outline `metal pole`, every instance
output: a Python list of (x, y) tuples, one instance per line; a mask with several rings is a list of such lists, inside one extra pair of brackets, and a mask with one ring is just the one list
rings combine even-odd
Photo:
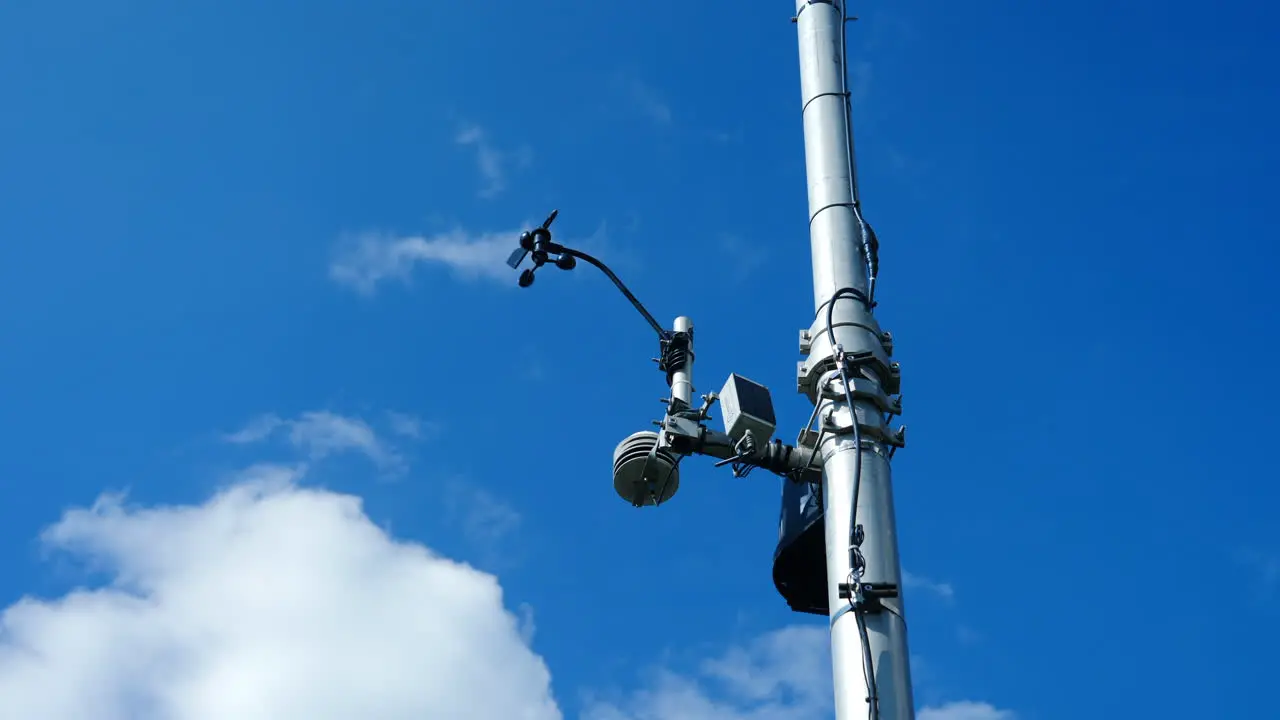
[[(836, 720), (876, 717), (886, 720), (913, 720), (914, 712), (902, 596), (883, 599), (879, 611), (853, 611), (853, 599), (841, 596), (839, 586), (854, 579), (851, 544), (855, 491), (857, 495), (856, 521), (866, 533), (860, 549), (866, 563), (861, 582), (901, 587), (890, 471), (884, 413), (870, 398), (886, 388), (889, 349), (869, 306), (849, 297), (836, 301), (831, 322), (837, 344), (846, 352), (870, 359), (848, 373), (855, 385), (867, 384), (868, 391), (854, 396), (861, 448), (851, 433), (837, 430), (850, 427), (850, 411), (838, 379), (833, 387), (842, 391), (826, 397), (813, 379), (834, 367), (835, 350), (827, 338), (827, 306), (838, 289), (853, 288), (867, 296), (871, 291), (862, 239), (849, 115), (844, 46), (845, 0), (796, 0), (815, 306), (818, 316), (805, 337), (811, 355), (806, 363), (810, 390), (833, 431), (822, 433), (822, 445), (826, 559)], [(857, 619), (864, 618), (877, 703), (871, 703), (871, 683), (865, 678), (863, 642)], [(801, 385), (805, 385), (806, 369), (802, 369)]]

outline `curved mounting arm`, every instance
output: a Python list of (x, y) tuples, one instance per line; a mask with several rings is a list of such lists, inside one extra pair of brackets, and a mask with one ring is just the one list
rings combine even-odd
[(586, 253), (552, 242), (549, 227), (558, 215), (558, 210), (554, 210), (541, 227), (521, 234), (518, 248), (513, 252), (508, 260), (508, 265), (516, 270), (527, 256), (532, 255), (533, 267), (524, 270), (519, 277), (519, 285), (524, 288), (532, 285), (535, 271), (549, 261), (564, 270), (572, 270), (576, 265), (575, 258), (589, 263), (603, 272), (624, 295), (663, 341), (670, 340), (674, 333), (663, 328), (611, 269), (601, 261)]
[(603, 272), (625, 296), (661, 338), (667, 338), (671, 333), (660, 324), (617, 276), (602, 262), (588, 254), (580, 251), (556, 245), (558, 252), (584, 261), (594, 266)]

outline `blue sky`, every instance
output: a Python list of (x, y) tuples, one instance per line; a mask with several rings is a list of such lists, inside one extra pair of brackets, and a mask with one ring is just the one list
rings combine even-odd
[[(680, 495), (659, 510), (633, 511), (615, 496), (609, 478), (613, 445), (661, 414), (650, 332), (602, 277), (582, 269), (520, 291), (502, 261), (518, 230), (558, 207), (557, 237), (602, 255), (662, 320), (690, 314), (698, 329), (697, 389), (714, 390), (734, 371), (772, 386), (785, 438), (809, 415), (794, 387), (797, 332), (812, 315), (796, 39), (789, 3), (374, 2), (7, 3), (0, 13), (0, 488), (1, 695), (34, 691), (21, 718), (83, 717), (83, 707), (177, 718), (220, 717), (206, 700), (227, 690), (272, 717), (356, 707), (448, 717), (736, 718), (816, 717), (827, 711), (822, 619), (788, 613), (768, 574), (777, 528), (778, 481), (685, 464)], [(1272, 276), (1280, 266), (1268, 204), (1277, 188), (1276, 8), (1262, 3), (956, 3), (912, 0), (854, 5), (851, 63), (862, 199), (882, 241), (879, 319), (895, 336), (911, 442), (893, 463), (917, 699), (922, 720), (1268, 716), (1272, 649), (1280, 639), (1280, 538), (1271, 450), (1279, 388)], [(349, 657), (363, 658), (369, 696), (345, 696)], [(267, 680), (225, 672), (231, 657), (268, 667)], [(277, 620), (311, 618), (294, 634)]]

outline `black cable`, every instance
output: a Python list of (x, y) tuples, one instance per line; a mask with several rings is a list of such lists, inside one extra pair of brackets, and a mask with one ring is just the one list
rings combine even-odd
[(882, 603), (881, 606), (884, 610), (895, 616), (902, 622), (905, 631), (907, 625), (906, 620), (902, 613), (894, 609), (886, 604)]
[(659, 505), (663, 502), (663, 497), (671, 478), (676, 471), (680, 462), (684, 459), (685, 455), (679, 455), (674, 462), (666, 475), (658, 493), (655, 497), (655, 507)]
[[(843, 363), (841, 363), (840, 373), (848, 406), (850, 410), (853, 440), (855, 451), (852, 498), (851, 533), (856, 532), (858, 526), (857, 519), (857, 510), (860, 493), (861, 477), (862, 444), (858, 419), (851, 386)], [(851, 539), (851, 553), (854, 546)]]
[(846, 148), (850, 174), (849, 181), (850, 187), (851, 207), (859, 226), (860, 240), (862, 244), (868, 280), (868, 300), (874, 302), (876, 278), (878, 274), (878, 240), (871, 226), (864, 218), (861, 212), (860, 200), (856, 178), (856, 161), (854, 153), (854, 140), (852, 124), (851, 94), (848, 87), (847, 68), (848, 60), (846, 32), (848, 23), (847, 0), (840, 1), (841, 21), (840, 33), (841, 85), (845, 114)]
[(588, 254), (571, 248), (559, 247), (558, 252), (584, 261), (594, 266), (603, 272), (626, 297), (660, 337), (664, 339), (670, 334), (649, 312), (622, 282), (605, 264)]
[(848, 297), (858, 301), (870, 312), (873, 306), (868, 296), (859, 289), (852, 287), (843, 287), (835, 291), (827, 304), (826, 312), (826, 329), (830, 346), (834, 350), (836, 343), (833, 327), (833, 308), (836, 301), (844, 297)]
[[(837, 290), (828, 302), (826, 312), (826, 326), (830, 348), (836, 355), (836, 361), (850, 413), (855, 456), (854, 457), (852, 498), (850, 525), (850, 586), (859, 581), (866, 562), (860, 551), (860, 542), (853, 541), (858, 533), (857, 513), (860, 494), (862, 449), (859, 421), (853, 395), (853, 389), (848, 379), (846, 359), (842, 348), (837, 349), (833, 326), (833, 310), (836, 301), (845, 296), (860, 300), (870, 311), (870, 299), (858, 289), (846, 287)], [(862, 649), (864, 672), (867, 688), (871, 720), (878, 720), (878, 691), (863, 609), (856, 603), (856, 591), (850, 602), (858, 627)]]
[(825, 425), (820, 427), (814, 443), (813, 449), (810, 453), (808, 459), (803, 467), (799, 470), (800, 476), (812, 469), (812, 463), (819, 451), (821, 443), (825, 435), (826, 430)]
[[(860, 581), (861, 572), (865, 567), (865, 561), (860, 550), (860, 542), (854, 543), (853, 533), (860, 535), (857, 520), (858, 503), (860, 494), (862, 447), (858, 418), (852, 392), (843, 363), (841, 362), (840, 372), (848, 405), (850, 410), (855, 457), (854, 463), (851, 514), (850, 560), (851, 572), (857, 568), (855, 581)], [(853, 610), (861, 638), (864, 670), (868, 691), (868, 701), (870, 705), (870, 720), (878, 720), (878, 689), (874, 671), (874, 665), (863, 610), (855, 604)], [(849, 601), (854, 604), (854, 597)]]
[[(856, 451), (854, 469), (853, 523), (851, 529), (856, 527), (857, 503), (860, 491), (861, 457), (861, 435), (855, 406), (842, 351), (837, 351), (840, 356), (837, 359), (838, 368), (851, 415), (852, 432)], [(869, 298), (860, 290), (850, 287), (845, 287), (837, 290), (828, 302), (826, 310), (826, 328), (830, 347), (835, 352), (837, 346), (833, 326), (833, 311), (835, 302), (843, 297), (851, 297), (861, 302), (869, 309)]]
[(879, 720), (878, 693), (878, 686), (874, 673), (874, 668), (869, 643), (869, 635), (866, 625), (866, 619), (860, 610), (855, 609), (854, 614), (863, 650), (863, 667), (864, 677), (868, 691), (867, 701), (869, 705), (869, 720)]
[[(861, 435), (851, 385), (849, 381), (842, 351), (837, 351), (840, 356), (836, 361), (851, 415), (852, 433), (856, 450), (854, 466), (853, 511), (851, 530), (856, 527), (857, 503), (860, 491), (861, 459)], [(869, 307), (869, 298), (856, 288), (847, 287), (836, 290), (828, 304), (826, 311), (826, 326), (830, 348), (835, 352), (837, 346), (833, 326), (833, 311), (835, 302), (843, 297), (853, 297)]]

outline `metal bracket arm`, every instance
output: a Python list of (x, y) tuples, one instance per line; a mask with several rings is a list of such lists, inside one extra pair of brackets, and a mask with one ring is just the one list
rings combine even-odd
[(715, 458), (722, 461), (736, 461), (762, 468), (786, 476), (809, 482), (821, 482), (821, 456), (813, 457), (810, 452), (775, 440), (756, 449), (748, 455), (739, 455), (738, 443), (726, 433), (707, 428), (692, 418), (668, 414), (659, 424), (662, 429), (662, 440), (664, 447), (673, 453), (684, 455), (698, 454)]

